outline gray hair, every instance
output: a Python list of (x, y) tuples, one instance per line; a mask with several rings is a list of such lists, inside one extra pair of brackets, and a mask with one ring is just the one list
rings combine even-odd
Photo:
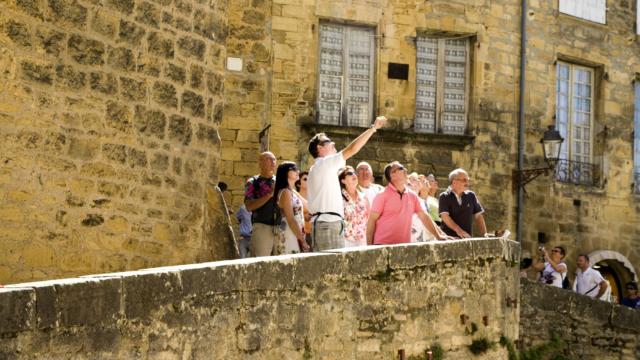
[(465, 170), (461, 168), (457, 168), (449, 173), (448, 178), (449, 178), (449, 182), (452, 183), (455, 177), (461, 174), (464, 174), (468, 176), (468, 174)]
[(373, 172), (371, 165), (367, 162), (366, 161), (362, 161), (358, 163), (356, 167), (356, 170), (362, 166), (364, 166), (368, 167), (369, 171), (372, 172)]

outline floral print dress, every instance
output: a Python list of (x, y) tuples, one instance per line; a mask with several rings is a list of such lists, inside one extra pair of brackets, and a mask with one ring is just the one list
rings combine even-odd
[[(286, 219), (284, 211), (281, 210), (281, 228), (283, 237), (284, 247), (281, 253), (287, 254), (300, 253), (301, 251), (300, 247), (295, 234), (291, 229)], [(297, 193), (288, 189), (282, 189), (278, 195), (278, 202), (283, 191), (290, 191), (292, 200), (293, 211), (293, 215), (298, 227), (299, 227), (304, 235), (304, 226), (303, 203)]]
[(367, 198), (363, 193), (357, 191), (357, 199), (351, 199), (347, 191), (343, 189), (342, 191), (344, 208), (345, 222), (344, 234), (345, 242), (345, 247), (349, 247), (366, 245), (366, 230), (370, 208)]

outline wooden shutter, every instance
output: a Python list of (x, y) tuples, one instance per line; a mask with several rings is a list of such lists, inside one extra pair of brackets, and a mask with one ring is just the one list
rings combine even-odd
[(417, 65), (416, 69), (417, 73), (416, 86), (416, 112), (414, 123), (414, 128), (416, 132), (421, 132), (434, 133), (436, 129), (436, 104), (437, 82), (438, 52), (438, 40), (424, 37), (417, 38)]
[(453, 40), (444, 40), (444, 93), (442, 124), (443, 132), (447, 134), (464, 134), (466, 123), (466, 93), (467, 55), (467, 47), (468, 41), (465, 39), (457, 39)]
[(347, 49), (348, 55), (347, 80), (345, 97), (347, 100), (347, 125), (354, 126), (367, 127), (371, 123), (373, 108), (373, 83), (374, 33), (373, 29), (364, 28), (350, 27), (347, 34), (347, 41), (348, 45)]
[(343, 46), (344, 30), (342, 26), (329, 24), (320, 24), (320, 34), (319, 85), (318, 108), (319, 115), (318, 122), (324, 124), (339, 125), (341, 121), (343, 70)]
[(606, 23), (606, 0), (559, 0), (559, 11), (563, 13), (591, 21), (604, 24)]
[(569, 159), (569, 151), (568, 153), (569, 145), (569, 113), (570, 107), (569, 103), (570, 77), (570, 68), (568, 64), (562, 63), (559, 62), (557, 66), (557, 78), (556, 101), (556, 126), (558, 131), (565, 140), (561, 146), (560, 158), (567, 160)]

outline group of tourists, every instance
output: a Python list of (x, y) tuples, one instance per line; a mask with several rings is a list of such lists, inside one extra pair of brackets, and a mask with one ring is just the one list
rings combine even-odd
[[(581, 254), (577, 257), (576, 264), (577, 269), (575, 278), (572, 287), (567, 276), (567, 266), (564, 260), (567, 252), (563, 246), (555, 246), (549, 251), (543, 247), (539, 248), (540, 258), (528, 265), (524, 266), (520, 276), (529, 277), (529, 272), (534, 271), (538, 274), (538, 281), (542, 283), (561, 288), (570, 289), (580, 294), (588, 296), (594, 299), (600, 299), (606, 301), (612, 301), (611, 294), (611, 286), (607, 280), (595, 269), (590, 264), (589, 256), (585, 254)], [(620, 303), (631, 308), (640, 308), (640, 295), (638, 292), (638, 284), (634, 281), (630, 281), (624, 285), (629, 296), (623, 298)]]
[(248, 179), (245, 188), (245, 203), (236, 215), (246, 230), (250, 212), (251, 226), (250, 241), (243, 233), (240, 245), (242, 255), (260, 256), (325, 250), (376, 244), (392, 244), (471, 237), (474, 220), (480, 234), (485, 235), (486, 229), (483, 214), (484, 210), (474, 193), (468, 189), (469, 177), (464, 169), (453, 170), (449, 175), (450, 187), (436, 198), (438, 183), (434, 175), (411, 173), (398, 161), (391, 162), (384, 167), (385, 187), (375, 183), (371, 166), (366, 162), (359, 162), (355, 168), (347, 165), (347, 161), (359, 152), (378, 129), (385, 124), (386, 118), (381, 116), (365, 131), (342, 150), (338, 152), (333, 141), (324, 133), (318, 133), (309, 141), (309, 152), (315, 161), (308, 172), (302, 172), (294, 162), (284, 161), (278, 165), (274, 154), (270, 152), (261, 153), (258, 160), (260, 173)]

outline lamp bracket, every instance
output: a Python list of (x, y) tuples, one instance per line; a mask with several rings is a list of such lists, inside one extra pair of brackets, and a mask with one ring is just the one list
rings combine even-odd
[(554, 169), (554, 166), (548, 166), (548, 167), (528, 169), (518, 170), (513, 170), (512, 177), (513, 190), (517, 190), (519, 187), (523, 187), (530, 182), (541, 175), (546, 175)]

